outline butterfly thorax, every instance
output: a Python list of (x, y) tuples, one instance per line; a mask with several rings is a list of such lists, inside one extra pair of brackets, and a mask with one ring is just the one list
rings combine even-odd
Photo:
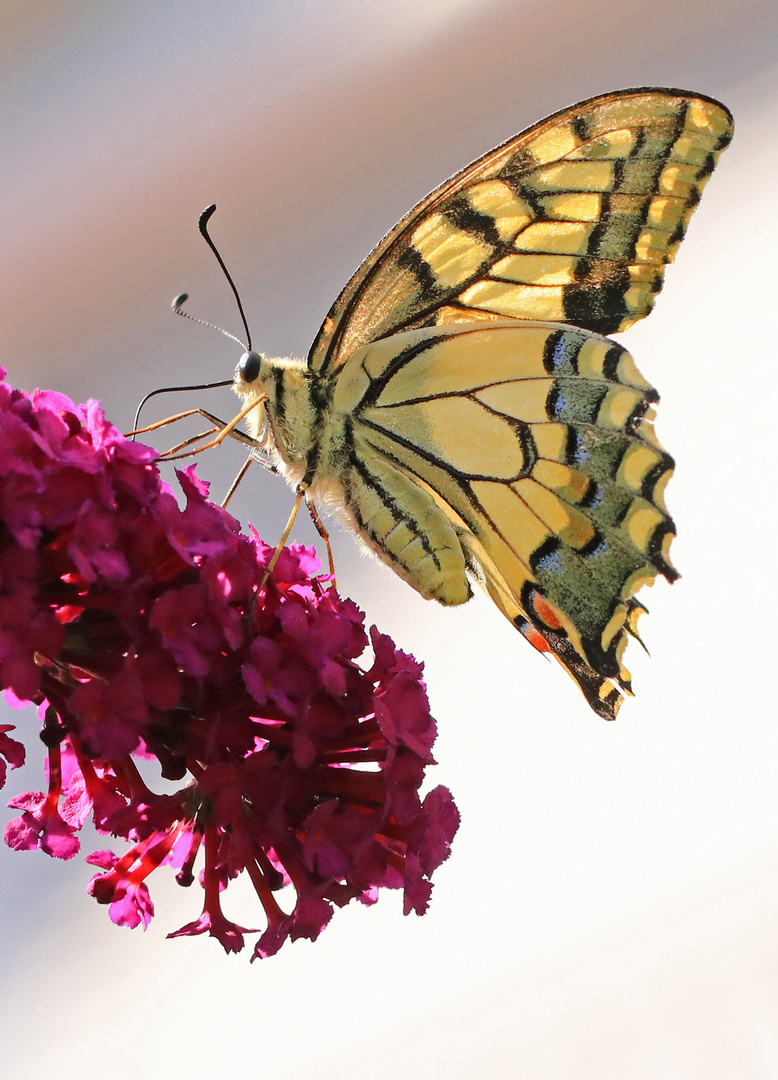
[(307, 487), (315, 486), (317, 480), (323, 482), (333, 466), (327, 453), (322, 456), (320, 443), (323, 428), (327, 427), (327, 380), (318, 378), (310, 372), (304, 361), (294, 358), (263, 358), (260, 374), (252, 383), (246, 383), (237, 372), (233, 389), (246, 404), (256, 401), (258, 406), (247, 415), (247, 424), (252, 435), (292, 486), (305, 482)]

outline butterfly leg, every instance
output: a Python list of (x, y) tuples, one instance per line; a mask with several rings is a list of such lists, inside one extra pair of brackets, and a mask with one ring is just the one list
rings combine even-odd
[[(188, 417), (198, 415), (210, 421), (215, 427), (173, 447), (159, 457), (168, 461), (188, 457), (217, 446), (228, 436), (255, 449), (259, 448), (256, 440), (242, 431), (237, 430), (237, 426), (254, 407), (261, 404), (268, 399), (260, 397), (241, 409), (231, 421), (225, 422), (204, 409), (198, 408), (187, 410), (128, 433), (128, 437), (153, 431)], [(195, 449), (180, 453), (183, 449), (206, 437), (217, 432), (214, 438)]]
[(267, 567), (259, 586), (259, 593), (264, 588), (285, 546), (293, 526), (306, 492), (306, 487), (301, 484), (297, 490), (295, 503), (289, 518), (273, 555)]
[[(171, 416), (144, 427), (135, 429), (126, 433), (126, 437), (133, 438), (138, 435), (153, 431), (177, 422), (182, 419), (192, 416), (198, 415), (208, 420), (214, 425), (212, 429), (186, 440), (167, 451), (168, 455), (175, 453), (186, 446), (217, 431), (222, 431), (229, 426), (224, 420), (201, 408), (195, 408)], [(259, 447), (257, 440), (236, 428), (232, 428), (228, 433), (231, 438), (255, 449)]]
[(212, 427), (203, 432), (199, 433), (186, 439), (165, 451), (163, 456), (172, 455), (180, 455), (180, 452), (188, 447), (197, 443), (211, 435), (215, 434), (219, 429), (219, 427)]
[[(278, 469), (274, 463), (261, 455), (261, 451), (256, 446), (250, 454), (233, 481), (222, 503), (222, 507), (226, 507), (243, 479), (252, 463), (257, 463), (268, 471), (274, 474), (278, 475)], [(234, 431), (231, 435), (235, 435)], [(241, 439), (238, 441), (245, 441)]]
[(333, 587), (337, 588), (333, 556), (330, 541), (329, 534), (320, 517), (314, 503), (306, 497), (306, 505), (312, 521), (317, 531), (324, 542), (327, 550), (330, 574), (332, 575), (332, 581)]
[(195, 415), (200, 415), (216, 423), (222, 427), (224, 423), (200, 408), (194, 408), (170, 416), (164, 419), (145, 426), (141, 428), (136, 428), (126, 433), (124, 437), (131, 438), (137, 435), (153, 431), (177, 422), (182, 419)]
[[(247, 442), (256, 447), (256, 441), (240, 432), (236, 432), (237, 425), (243, 420), (252, 409), (268, 400), (264, 396), (253, 400), (242, 408), (228, 423), (223, 425), (213, 439), (201, 445), (197, 449), (188, 451), (182, 454), (174, 454), (170, 452), (161, 456), (163, 459), (169, 461), (191, 456), (216, 447), (228, 436), (236, 438), (243, 443)], [(193, 410), (209, 419), (214, 419), (203, 410)]]
[(245, 476), (254, 459), (251, 453), (232, 482), (228, 491), (221, 504), (224, 509), (227, 505)]

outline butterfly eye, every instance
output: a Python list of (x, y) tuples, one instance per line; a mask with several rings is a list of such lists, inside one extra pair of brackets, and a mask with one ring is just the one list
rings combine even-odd
[(259, 375), (262, 361), (261, 355), (254, 351), (248, 351), (243, 354), (238, 364), (237, 370), (243, 380), (247, 383), (251, 383), (255, 381)]

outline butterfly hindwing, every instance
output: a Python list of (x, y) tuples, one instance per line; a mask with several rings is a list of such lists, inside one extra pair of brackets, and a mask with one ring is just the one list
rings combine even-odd
[(500, 608), (536, 646), (553, 652), (581, 685), (594, 708), (603, 715), (613, 716), (621, 697), (616, 684), (629, 689), (629, 675), (620, 663), (627, 636), (634, 629), (635, 591), (659, 574), (676, 577), (666, 552), (674, 529), (661, 497), (673, 463), (654, 438), (650, 410), (657, 393), (641, 378), (629, 354), (620, 345), (592, 333), (557, 324), (504, 322), (421, 329), (381, 340), (355, 353), (339, 374), (334, 406), (349, 418), (345, 437), (347, 464), (342, 470), (344, 497), (353, 525), (374, 550), (421, 593), (454, 605), (468, 598), (467, 568), (484, 586)]
[(603, 333), (621, 331), (648, 313), (662, 284), (664, 266), (673, 259), (703, 187), (732, 132), (731, 117), (724, 107), (710, 99), (680, 91), (643, 89), (616, 92), (582, 102), (544, 120), (471, 164), (429, 195), (396, 226), (363, 263), (331, 309), (308, 357), (311, 370), (322, 373), (338, 368), (356, 349), (378, 338), (416, 328), (464, 321), (515, 318), (562, 322)]

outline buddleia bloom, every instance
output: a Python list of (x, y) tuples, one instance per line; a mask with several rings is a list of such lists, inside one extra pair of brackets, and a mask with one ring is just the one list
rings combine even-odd
[[(247, 932), (224, 913), (225, 888), (241, 873), (248, 873), (258, 900), (255, 958), (271, 955), (288, 939), (316, 938), (337, 907), (355, 899), (372, 904), (381, 887), (404, 890), (404, 911), (426, 911), (433, 872), (447, 856), (460, 818), (446, 787), (419, 795), (436, 733), (418, 663), (373, 628), (366, 633), (362, 612), (321, 577), (313, 550), (296, 546), (283, 550), (268, 581), (264, 581), (273, 550), (209, 499), (193, 467), (178, 473), (185, 506), (157, 474), (154, 450), (124, 439), (92, 401), (81, 407), (56, 392), (16, 392), (3, 380), (0, 385), (0, 682), (12, 704), (35, 703), (48, 756), (46, 790), (19, 795), (8, 803), (20, 813), (5, 826), (6, 844), (69, 860), (79, 852), (78, 830), (89, 817), (99, 832), (124, 842), (86, 856), (98, 870), (88, 889), (119, 925), (146, 927), (154, 913), (148, 879), (161, 866), (172, 868), (180, 885), (202, 885), (203, 911), (171, 936), (209, 933), (229, 951), (240, 950)], [(0, 782), (24, 761), (23, 746), (5, 724), (0, 727)], [(154, 764), (165, 785), (151, 782)]]

